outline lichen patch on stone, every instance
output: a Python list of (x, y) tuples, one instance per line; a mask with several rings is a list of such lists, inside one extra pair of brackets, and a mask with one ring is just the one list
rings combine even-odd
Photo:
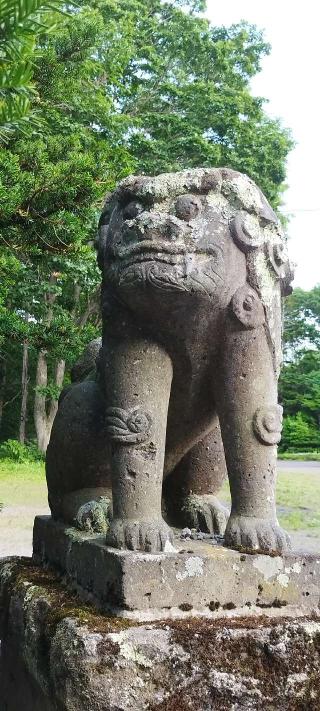
[(292, 572), (298, 574), (301, 572), (302, 568), (300, 564), (301, 563), (296, 562), (291, 566), (285, 567), (285, 573), (289, 574)]
[(277, 580), (281, 586), (286, 587), (288, 587), (289, 581), (289, 576), (285, 573), (281, 573), (277, 576)]
[(151, 626), (144, 626), (136, 627), (116, 633), (110, 633), (107, 638), (119, 646), (119, 655), (123, 657), (127, 662), (136, 664), (144, 668), (152, 668), (155, 662), (160, 662), (176, 654), (180, 659), (187, 660), (189, 655), (185, 653), (182, 647), (172, 642), (170, 628), (164, 629), (157, 629)]
[(185, 571), (176, 573), (176, 579), (181, 581), (189, 577), (197, 577), (203, 575), (203, 559), (198, 556), (192, 556), (185, 561)]
[(271, 557), (260, 555), (253, 559), (253, 566), (260, 572), (264, 575), (265, 580), (268, 580), (273, 577), (277, 575), (283, 568), (283, 560), (279, 557)]

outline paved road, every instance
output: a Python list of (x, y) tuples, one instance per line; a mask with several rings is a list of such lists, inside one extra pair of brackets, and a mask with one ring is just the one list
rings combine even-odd
[(306, 469), (310, 469), (314, 472), (320, 473), (320, 461), (306, 461), (284, 460), (278, 460), (278, 470), (280, 471), (284, 470), (297, 471), (305, 471)]

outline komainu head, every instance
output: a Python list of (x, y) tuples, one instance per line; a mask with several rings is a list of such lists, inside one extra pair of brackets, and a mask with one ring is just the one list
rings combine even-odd
[(279, 320), (281, 294), (289, 294), (292, 271), (288, 260), (286, 239), (277, 217), (260, 190), (248, 176), (229, 169), (211, 168), (189, 170), (155, 176), (130, 176), (121, 182), (115, 192), (108, 196), (100, 219), (98, 249), (98, 261), (104, 273), (105, 283), (123, 300), (130, 301), (132, 294), (138, 292), (151, 295), (156, 291), (163, 295), (176, 295), (178, 305), (183, 296), (197, 298), (210, 303), (213, 308), (219, 308), (222, 293), (230, 299), (235, 272), (243, 271), (243, 282), (255, 290), (263, 306), (274, 352), (280, 353), (281, 327)]
[(254, 288), (259, 288), (259, 267), (267, 266), (271, 279), (278, 279), (286, 292), (291, 273), (287, 257), (286, 242), (278, 219), (258, 187), (247, 176), (228, 169), (196, 169), (160, 175), (155, 177), (131, 176), (121, 182), (115, 192), (108, 196), (100, 220), (99, 247), (99, 261), (107, 279), (120, 289), (136, 288), (138, 283), (169, 291), (181, 291), (198, 290), (211, 294), (219, 285), (219, 279), (224, 278), (226, 243), (231, 237), (247, 258), (248, 280)]

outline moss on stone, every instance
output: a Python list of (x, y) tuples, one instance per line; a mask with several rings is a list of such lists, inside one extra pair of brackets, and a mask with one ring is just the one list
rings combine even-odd
[(51, 639), (59, 623), (65, 619), (72, 617), (91, 631), (103, 633), (116, 632), (137, 624), (137, 623), (126, 618), (117, 617), (96, 611), (93, 605), (81, 602), (78, 596), (67, 588), (63, 583), (58, 573), (50, 569), (45, 569), (33, 564), (30, 558), (22, 558), (14, 562), (5, 592), (7, 600), (14, 592), (25, 591), (27, 585), (29, 595), (41, 597), (45, 597), (49, 605), (48, 611), (44, 619), (46, 635)]
[[(304, 622), (320, 621), (316, 615), (296, 621), (291, 618), (271, 619), (266, 616), (242, 618), (213, 620), (194, 618), (169, 622), (173, 641), (181, 645), (190, 656), (190, 667), (196, 664), (202, 669), (202, 676), (207, 668), (208, 674), (214, 669), (219, 673), (230, 675), (231, 684), (233, 678), (257, 681), (264, 698), (282, 699), (282, 711), (318, 711), (320, 700), (320, 633), (316, 632), (309, 642), (301, 640), (296, 633)], [(191, 689), (173, 696), (150, 708), (159, 711), (186, 711), (201, 693), (196, 682)], [(285, 699), (285, 688), (290, 676), (297, 675), (308, 672), (308, 678), (301, 691), (296, 696)], [(210, 696), (210, 704), (216, 698), (218, 710), (230, 709), (230, 693), (221, 690), (216, 697)], [(264, 703), (263, 707), (266, 711), (276, 708)]]
[[(244, 708), (262, 708), (267, 711), (278, 708), (282, 711), (318, 711), (320, 702), (320, 638), (319, 617), (316, 613), (304, 618), (293, 619), (289, 617), (271, 618), (266, 615), (215, 619), (194, 617), (172, 620), (155, 621), (147, 624), (99, 613), (91, 605), (82, 603), (76, 594), (67, 589), (56, 572), (39, 568), (27, 559), (7, 563), (6, 583), (6, 610), (12, 595), (20, 599), (20, 603), (26, 614), (25, 625), (26, 636), (21, 632), (22, 653), (30, 655), (28, 671), (55, 704), (58, 697), (57, 688), (70, 679), (78, 709), (86, 708), (88, 688), (93, 695), (103, 687), (108, 695), (113, 684), (120, 690), (119, 708), (130, 708), (132, 679), (141, 678), (135, 709), (147, 708), (151, 711), (187, 711), (191, 708), (204, 708), (228, 711), (240, 698)], [(166, 631), (169, 651), (157, 660), (155, 652), (160, 629)], [(128, 630), (142, 625), (148, 632), (151, 641), (140, 651), (141, 635)], [(51, 687), (54, 677), (52, 669), (55, 663), (60, 685)], [(148, 662), (146, 667), (139, 661), (145, 653)], [(130, 658), (123, 652), (131, 646), (133, 651)], [(74, 622), (63, 625), (63, 621), (71, 618)], [(36, 648), (35, 663), (31, 658)], [(98, 705), (91, 708), (110, 708)], [(93, 654), (90, 645), (96, 645)], [(73, 646), (76, 638), (79, 647)], [(36, 621), (36, 630), (31, 626)], [(149, 705), (144, 706), (146, 697)]]

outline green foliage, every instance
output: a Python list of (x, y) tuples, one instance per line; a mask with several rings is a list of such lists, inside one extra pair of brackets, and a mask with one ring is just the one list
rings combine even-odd
[[(292, 144), (287, 131), (264, 113), (263, 99), (251, 96), (249, 84), (269, 48), (256, 28), (244, 23), (228, 28), (214, 28), (201, 16), (205, 3), (200, 0), (109, 0), (95, 0), (89, 4), (79, 0), (76, 10), (68, 6), (68, 15), (47, 14), (39, 20), (39, 31), (33, 41), (32, 68), (33, 94), (27, 93), (31, 109), (37, 112), (39, 126), (33, 126), (32, 135), (10, 134), (8, 144), (0, 150), (0, 228), (2, 252), (0, 259), (0, 341), (8, 366), (3, 437), (16, 435), (20, 364), (23, 340), (29, 345), (31, 394), (33, 398), (37, 354), (40, 349), (46, 352), (50, 376), (44, 392), (47, 397), (58, 395), (53, 376), (56, 361), (64, 359), (68, 367), (77, 357), (83, 346), (99, 332), (99, 274), (92, 245), (103, 197), (120, 179), (133, 172), (155, 173), (197, 166), (228, 166), (247, 173), (258, 182), (275, 207), (279, 205), (285, 173), (285, 160)], [(47, 5), (56, 11), (58, 3)], [(56, 26), (48, 32), (52, 20)]]
[(320, 349), (320, 284), (309, 291), (305, 291), (297, 287), (290, 296), (285, 300), (284, 319), (284, 333), (285, 355), (288, 360), (294, 358), (298, 355), (300, 350)]
[(298, 412), (297, 414), (292, 416), (288, 415), (284, 419), (281, 444), (281, 449), (286, 450), (298, 451), (302, 452), (310, 450), (320, 450), (320, 429), (313, 420), (307, 418), (302, 412)]
[(23, 463), (44, 461), (44, 456), (38, 449), (34, 442), (30, 442), (24, 445), (20, 444), (17, 440), (9, 439), (0, 444), (0, 460), (9, 460), (20, 464)]
[[(278, 517), (280, 524), (285, 527), (287, 531), (300, 529), (308, 531), (308, 535), (316, 535), (320, 536), (320, 480), (318, 469), (304, 467), (302, 462), (301, 467), (283, 470), (278, 468), (276, 500), (278, 507)], [(230, 505), (230, 492), (228, 483), (226, 480), (221, 490), (222, 501)], [(297, 455), (288, 455), (288, 458), (297, 459)], [(310, 460), (307, 454), (304, 459)], [(283, 454), (281, 458), (285, 458)]]
[(280, 396), (284, 403), (287, 414), (294, 415), (301, 411), (310, 416), (314, 416), (316, 420), (320, 414), (320, 353), (317, 351), (299, 351), (294, 360), (285, 363), (281, 376), (280, 383)]
[(292, 295), (285, 300), (284, 323), (284, 346), (285, 362), (281, 373), (279, 385), (280, 399), (284, 406), (285, 419), (281, 446), (282, 450), (290, 449), (300, 451), (307, 451), (311, 449), (320, 449), (320, 328), (320, 287), (316, 286), (311, 291), (304, 291), (298, 288), (293, 291)]
[(44, 32), (48, 32), (55, 27), (54, 13), (61, 10), (62, 4), (61, 0), (52, 0), (48, 2), (41, 0), (1, 0), (0, 5), (0, 143), (6, 143), (16, 131), (25, 131), (30, 125), (36, 127), (38, 123), (36, 112), (31, 110), (31, 102), (37, 98), (32, 82), (33, 63), (36, 55), (36, 44), (38, 36)]
[[(96, 115), (95, 119), (106, 136), (119, 139), (136, 159), (138, 172), (153, 173), (203, 165), (227, 165), (246, 172), (259, 183), (275, 206), (279, 203), (281, 184), (285, 177), (284, 161), (291, 144), (287, 133), (264, 113), (262, 99), (252, 97), (249, 90), (249, 80), (259, 70), (261, 59), (269, 50), (259, 31), (246, 24), (225, 28), (214, 28), (204, 19), (181, 11), (176, 3), (162, 3), (156, 0), (144, 2), (122, 0), (106, 4), (98, 0), (94, 6), (104, 19), (108, 53), (102, 50), (99, 55), (101, 85), (110, 98), (110, 115)], [(118, 45), (111, 40), (116, 28)], [(99, 72), (98, 62), (94, 70)]]

